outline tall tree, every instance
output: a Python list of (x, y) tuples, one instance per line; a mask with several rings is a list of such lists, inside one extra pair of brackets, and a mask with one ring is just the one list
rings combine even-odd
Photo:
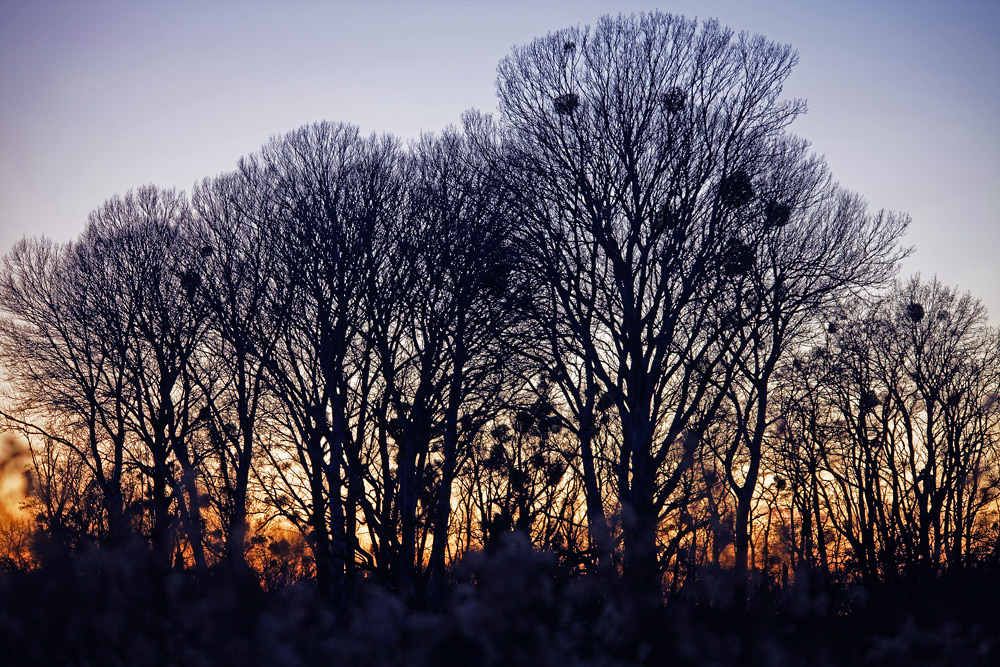
[(281, 297), (268, 302), (269, 318), (282, 323), (278, 342), (264, 358), (271, 389), (283, 406), (282, 432), (288, 445), (287, 451), (268, 450), (274, 464), (270, 471), (272, 482), (279, 483), (301, 511), (285, 511), (286, 517), (307, 528), (316, 557), (317, 579), (324, 592), (342, 600), (351, 593), (346, 585), (352, 578), (360, 548), (358, 541), (358, 511), (364, 512), (370, 522), (376, 521), (371, 504), (364, 494), (357, 440), (351, 427), (364, 417), (357, 412), (373, 408), (351, 388), (370, 383), (372, 346), (364, 331), (365, 291), (381, 254), (389, 219), (399, 200), (401, 151), (394, 139), (361, 138), (356, 128), (345, 124), (317, 123), (294, 131), (267, 144), (261, 152), (243, 163), (243, 171), (255, 189), (272, 202), (268, 233), (274, 241), (270, 261), (276, 264), (274, 294)]
[(814, 337), (817, 323), (837, 304), (855, 294), (872, 293), (887, 286), (906, 251), (896, 246), (909, 221), (906, 216), (886, 213), (869, 214), (863, 201), (833, 184), (821, 159), (809, 155), (807, 142), (786, 136), (775, 141), (758, 162), (747, 165), (739, 234), (745, 253), (740, 271), (730, 270), (726, 297), (713, 306), (719, 317), (718, 326), (733, 328), (734, 336), (725, 361), (733, 377), (725, 396), (733, 410), (732, 435), (722, 457), (725, 477), (737, 502), (734, 527), (737, 580), (745, 581), (749, 558), (751, 510), (756, 494), (769, 429), (784, 421), (770, 406), (775, 373), (790, 351)]
[[(89, 468), (106, 505), (109, 541), (120, 542), (129, 532), (128, 514), (140, 508), (142, 497), (125, 498), (125, 466), (131, 466), (149, 481), (153, 549), (165, 558), (185, 552), (199, 565), (205, 565), (197, 479), (198, 455), (192, 448), (200, 397), (188, 363), (204, 331), (203, 318), (192, 299), (196, 275), (191, 271), (188, 238), (189, 209), (183, 195), (146, 186), (123, 197), (114, 197), (92, 213), (86, 230), (77, 243), (60, 249), (45, 243), (22, 243), (6, 260), (4, 306), (14, 317), (9, 332), (24, 334), (23, 340), (9, 347), (9, 362), (28, 372), (52, 391), (35, 406), (43, 411), (41, 423), (60, 415), (73, 425), (54, 439), (73, 450)], [(172, 529), (179, 518), (185, 540), (176, 540)]]
[[(95, 271), (90, 256), (93, 249), (85, 244), (59, 246), (44, 240), (20, 241), (5, 258), (0, 291), (0, 304), (5, 314), (0, 331), (0, 359), (11, 391), (3, 417), (35, 440), (33, 451), (39, 461), (59, 461), (69, 455), (82, 464), (98, 490), (105, 520), (95, 527), (98, 541), (114, 545), (128, 538), (126, 479), (125, 369), (124, 362), (126, 339), (119, 335), (123, 328), (130, 331), (132, 326), (118, 327), (120, 313), (108, 295), (95, 287), (113, 277), (113, 272)], [(50, 520), (55, 520), (51, 511), (42, 513)], [(46, 450), (63, 447), (67, 453)]]
[(713, 395), (714, 373), (727, 334), (711, 328), (710, 304), (725, 293), (728, 272), (743, 272), (747, 250), (739, 233), (753, 166), (765, 159), (774, 140), (804, 107), (800, 101), (780, 101), (781, 87), (796, 59), (793, 50), (758, 37), (736, 36), (713, 21), (701, 24), (663, 13), (602, 18), (594, 29), (567, 29), (517, 49), (499, 65), (500, 130), (509, 165), (508, 184), (518, 197), (525, 268), (546, 291), (546, 314), (541, 320), (562, 343), (551, 348), (565, 361), (553, 365), (564, 373), (560, 383), (576, 387), (568, 401), (587, 405), (596, 388), (608, 395), (620, 425), (614, 494), (621, 511), (626, 573), (645, 589), (658, 580), (660, 516), (690, 463), (706, 422), (705, 401)]
[(224, 537), (227, 560), (237, 569), (244, 569), (253, 460), (263, 455), (260, 451), (264, 417), (273, 396), (267, 392), (266, 360), (274, 358), (275, 347), (287, 324), (280, 304), (286, 303), (289, 285), (279, 282), (276, 263), (270, 261), (277, 241), (272, 234), (278, 202), (252, 186), (253, 180), (245, 170), (205, 181), (193, 191), (192, 204), (197, 221), (193, 234), (197, 258), (198, 284), (194, 294), (209, 318), (209, 330), (193, 363), (206, 402), (200, 418), (208, 434), (210, 457), (205, 474), (215, 507)]
[[(117, 398), (130, 434), (143, 446), (134, 463), (151, 480), (154, 548), (162, 555), (182, 556), (183, 547), (174, 543), (170, 535), (173, 518), (179, 519), (190, 556), (198, 566), (206, 566), (198, 475), (200, 453), (195, 449), (198, 413), (203, 401), (190, 364), (205, 331), (205, 317), (195, 298), (199, 278), (191, 245), (189, 205), (183, 195), (149, 186), (111, 199), (93, 213), (80, 244), (90, 249), (91, 272), (102, 272), (111, 280), (95, 280), (87, 286), (109, 305), (109, 321), (115, 322), (111, 340), (120, 341), (124, 374), (124, 395)], [(176, 516), (170, 509), (176, 503)]]

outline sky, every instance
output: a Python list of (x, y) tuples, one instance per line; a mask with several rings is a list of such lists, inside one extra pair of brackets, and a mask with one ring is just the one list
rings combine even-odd
[(865, 197), (872, 208), (907, 212), (913, 220), (905, 242), (916, 250), (901, 268), (901, 278), (917, 272), (982, 299), (995, 326), (1000, 322), (1000, 3), (995, 0), (824, 0), (683, 0), (652, 2), (494, 0), (421, 2), (286, 0), (282, 2), (235, 1), (35, 0), (0, 3), (0, 254), (25, 235), (69, 242), (84, 229), (88, 213), (112, 196), (147, 183), (189, 191), (194, 183), (234, 168), (238, 159), (259, 149), (270, 137), (322, 119), (355, 123), (364, 133), (389, 132), (406, 140), (456, 124), (467, 108), (495, 111), (495, 66), (512, 47), (567, 26), (593, 24), (601, 15), (658, 10), (700, 19), (716, 18), (734, 30), (761, 34), (796, 48), (800, 60), (785, 86), (786, 96), (806, 99), (809, 111), (790, 127), (825, 157), (838, 182)]

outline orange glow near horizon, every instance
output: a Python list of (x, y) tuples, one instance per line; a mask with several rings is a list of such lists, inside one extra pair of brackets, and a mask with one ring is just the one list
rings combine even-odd
[(27, 514), (22, 505), (28, 490), (27, 470), (30, 465), (30, 449), (25, 439), (10, 432), (0, 433), (0, 518), (23, 519)]

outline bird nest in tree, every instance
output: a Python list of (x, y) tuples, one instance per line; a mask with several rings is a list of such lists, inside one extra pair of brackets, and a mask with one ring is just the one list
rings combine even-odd
[(568, 115), (573, 113), (578, 107), (580, 103), (578, 95), (574, 93), (568, 93), (556, 97), (554, 101), (554, 108), (557, 113), (561, 115)]
[(881, 401), (878, 396), (874, 392), (866, 390), (862, 392), (859, 403), (860, 403), (860, 408), (862, 412), (867, 412), (872, 410), (881, 404)]
[(186, 293), (187, 298), (189, 301), (193, 301), (198, 289), (201, 285), (201, 278), (199, 274), (192, 269), (190, 269), (183, 272), (180, 282)]
[(662, 102), (665, 111), (672, 114), (677, 113), (683, 110), (686, 100), (686, 96), (683, 90), (679, 87), (674, 86), (667, 90), (662, 96)]
[(790, 218), (791, 208), (789, 205), (772, 201), (767, 204), (764, 217), (766, 226), (774, 228), (786, 226)]
[(731, 247), (725, 259), (724, 266), (724, 271), (727, 276), (734, 277), (746, 274), (753, 266), (755, 259), (755, 254), (752, 248), (742, 241), (737, 241)]
[(907, 305), (905, 311), (907, 316), (912, 322), (917, 323), (923, 319), (925, 312), (923, 306), (918, 303), (914, 302)]
[(744, 170), (737, 170), (723, 178), (720, 184), (720, 198), (723, 204), (730, 208), (738, 208), (747, 205), (753, 198), (753, 188), (750, 176)]
[(681, 215), (677, 212), (673, 210), (667, 205), (662, 205), (657, 212), (658, 223), (665, 229), (674, 229), (681, 225), (682, 222)]

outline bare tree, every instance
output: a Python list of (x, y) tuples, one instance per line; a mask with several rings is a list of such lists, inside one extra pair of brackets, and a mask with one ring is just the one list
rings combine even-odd
[(995, 464), (997, 453), (997, 406), (989, 399), (999, 391), (997, 332), (988, 327), (984, 306), (970, 296), (942, 286), (937, 280), (922, 282), (918, 276), (898, 286), (871, 318), (883, 323), (884, 336), (872, 338), (871, 357), (881, 371), (878, 378), (887, 393), (878, 410), (893, 413), (897, 426), (894, 434), (895, 476), (899, 477), (893, 493), (904, 498), (892, 506), (901, 542), (910, 556), (907, 560), (925, 576), (934, 574), (945, 565), (961, 568), (972, 541), (972, 528), (981, 509), (997, 496), (996, 480), (982, 472)]
[(772, 144), (770, 152), (758, 163), (748, 167), (739, 236), (746, 252), (740, 271), (731, 270), (727, 296), (713, 306), (719, 317), (718, 326), (735, 331), (726, 361), (734, 378), (725, 394), (734, 414), (732, 439), (721, 457), (726, 479), (736, 500), (735, 527), (736, 573), (739, 581), (745, 581), (750, 547), (751, 508), (755, 500), (768, 434), (785, 427), (784, 417), (771, 409), (771, 394), (778, 365), (788, 360), (788, 352), (815, 336), (817, 322), (838, 303), (854, 294), (871, 293), (889, 284), (899, 261), (907, 252), (896, 247), (909, 221), (906, 216), (885, 213), (869, 214), (862, 200), (832, 184), (822, 160), (809, 155), (806, 142), (785, 136)]
[(460, 131), (448, 130), (438, 137), (426, 136), (411, 146), (406, 160), (404, 204), (389, 241), (384, 246), (366, 293), (365, 325), (379, 376), (379, 386), (368, 389), (368, 399), (379, 404), (381, 413), (370, 466), (378, 475), (368, 480), (378, 500), (380, 530), (374, 531), (373, 540), (389, 547), (381, 560), (391, 560), (394, 584), (408, 595), (421, 595), (429, 582), (436, 602), (443, 601), (454, 482), (470, 445), (506, 395), (503, 369), (510, 365), (514, 352), (506, 335), (518, 321), (509, 305), (516, 294), (511, 285), (512, 258), (509, 220), (504, 195)]
[[(8, 424), (24, 432), (35, 444), (35, 453), (49, 460), (62, 460), (68, 455), (76, 459), (99, 489), (104, 518), (96, 528), (96, 538), (113, 545), (127, 538), (126, 452), (124, 339), (115, 336), (118, 312), (94, 287), (108, 278), (104, 272), (92, 272), (87, 245), (58, 246), (44, 240), (24, 241), (18, 243), (4, 259), (0, 300), (5, 315), (0, 332), (0, 353), (10, 389), (4, 416)], [(66, 448), (67, 454), (46, 450), (50, 448)], [(51, 511), (45, 515), (56, 520)]]
[(370, 418), (358, 412), (375, 408), (352, 388), (367, 386), (374, 370), (370, 364), (372, 349), (364, 333), (364, 295), (384, 242), (388, 219), (398, 202), (400, 150), (392, 139), (361, 139), (355, 127), (339, 124), (321, 123), (302, 128), (267, 144), (259, 154), (243, 162), (242, 171), (265, 200), (270, 200), (267, 234), (273, 241), (269, 261), (275, 264), (273, 296), (266, 305), (269, 319), (276, 323), (281, 334), (273, 350), (261, 349), (270, 389), (284, 407), (276, 431), (288, 444), (285, 450), (270, 448), (269, 487), (285, 516), (307, 530), (316, 557), (317, 579), (321, 589), (341, 600), (350, 592), (345, 586), (352, 578), (361, 549), (358, 540), (358, 512), (364, 513), (370, 525), (377, 522), (374, 508), (364, 492), (363, 475), (355, 426)]
[(209, 317), (209, 329), (193, 362), (198, 366), (195, 375), (206, 401), (200, 418), (207, 430), (211, 460), (205, 474), (225, 539), (227, 560), (239, 570), (246, 566), (246, 541), (249, 529), (248, 516), (253, 462), (260, 457), (260, 434), (269, 399), (265, 360), (271, 359), (287, 323), (280, 317), (281, 307), (270, 306), (286, 302), (289, 286), (278, 281), (277, 266), (271, 259), (276, 240), (271, 237), (273, 219), (279, 203), (251, 186), (253, 181), (247, 167), (243, 171), (205, 180), (193, 193), (192, 204), (198, 220), (194, 233), (198, 282), (195, 295)]
[[(616, 457), (616, 499), (622, 515), (625, 570), (647, 589), (659, 576), (661, 514), (690, 464), (706, 419), (705, 403), (715, 392), (713, 374), (727, 334), (711, 328), (710, 304), (725, 293), (726, 271), (741, 271), (747, 251), (739, 233), (752, 169), (768, 155), (773, 141), (803, 108), (802, 102), (779, 100), (782, 85), (796, 59), (793, 50), (761, 38), (733, 34), (713, 22), (702, 24), (657, 12), (633, 17), (602, 18), (594, 29), (567, 29), (517, 49), (499, 64), (500, 140), (509, 161), (508, 184), (520, 199), (521, 246), (526, 268), (547, 291), (548, 312), (542, 321), (559, 340), (561, 384), (576, 387), (566, 401), (587, 406), (596, 389), (608, 395), (621, 429)], [(597, 517), (599, 497), (590, 491), (591, 515)]]
[[(982, 306), (968, 295), (913, 277), (870, 305), (856, 304), (845, 321), (830, 323), (825, 343), (801, 350), (788, 370), (780, 404), (787, 424), (779, 439), (787, 467), (803, 485), (802, 517), (808, 516), (819, 557), (862, 581), (873, 596), (898, 595), (904, 582), (927, 583), (946, 567), (960, 568), (990, 547), (985, 512), (997, 498), (996, 452), (997, 333), (987, 326)], [(833, 530), (846, 548), (836, 549), (823, 526)]]
[[(87, 282), (108, 305), (109, 318), (115, 325), (111, 339), (120, 342), (124, 375), (124, 396), (118, 398), (129, 434), (141, 443), (142, 451), (136, 451), (133, 462), (151, 482), (154, 523), (152, 539), (156, 552), (181, 558), (183, 549), (171, 544), (170, 527), (175, 517), (179, 520), (195, 565), (206, 566), (198, 475), (200, 454), (196, 448), (197, 415), (202, 405), (202, 395), (192, 375), (191, 361), (205, 332), (205, 316), (194, 297), (199, 279), (190, 240), (190, 209), (183, 195), (149, 186), (109, 200), (93, 213), (80, 243), (90, 251), (90, 271), (103, 273), (108, 280)], [(177, 505), (175, 516), (170, 507)]]
[[(35, 403), (19, 419), (21, 425), (71, 449), (91, 471), (106, 508), (110, 542), (118, 543), (129, 533), (129, 516), (142, 511), (145, 494), (137, 490), (129, 499), (124, 488), (127, 467), (139, 471), (151, 484), (152, 544), (166, 558), (175, 550), (170, 526), (180, 518), (192, 558), (204, 566), (196, 453), (191, 450), (198, 393), (187, 366), (203, 330), (201, 315), (191, 302), (192, 290), (186, 243), (187, 205), (183, 196), (149, 187), (109, 200), (91, 215), (87, 229), (77, 244), (59, 248), (46, 243), (22, 243), (8, 256), (4, 279), (5, 309), (12, 315), (7, 331), (21, 341), (8, 346), (7, 368), (18, 369), (18, 382), (25, 383), (19, 396)], [(60, 419), (60, 428), (51, 431), (44, 424)]]

